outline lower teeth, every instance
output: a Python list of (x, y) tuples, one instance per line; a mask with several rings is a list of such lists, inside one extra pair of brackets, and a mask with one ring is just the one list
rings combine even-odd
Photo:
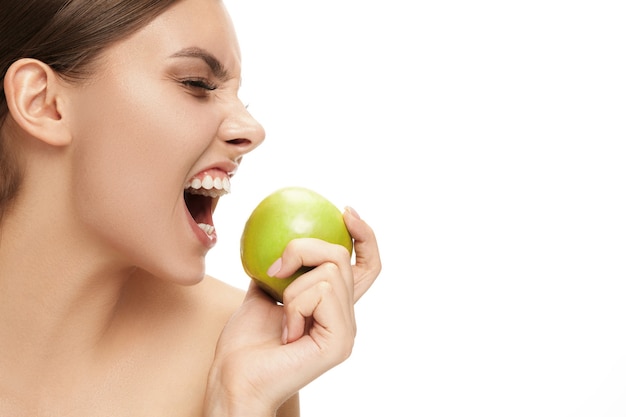
[(198, 226), (208, 235), (212, 234), (213, 233), (215, 229), (214, 226), (202, 223), (198, 223)]

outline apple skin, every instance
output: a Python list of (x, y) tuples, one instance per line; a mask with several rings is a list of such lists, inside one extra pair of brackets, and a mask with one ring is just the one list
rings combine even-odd
[(330, 201), (315, 191), (302, 187), (293, 186), (282, 188), (265, 197), (252, 212), (245, 224), (240, 243), (240, 252), (242, 264), (245, 272), (252, 279), (266, 292), (278, 302), (282, 302), (284, 289), (299, 276), (311, 269), (310, 267), (302, 267), (294, 274), (287, 278), (275, 278), (267, 275), (267, 270), (282, 254), (289, 241), (298, 238), (315, 238), (343, 246), (352, 254), (353, 242), (344, 222), (342, 212)]

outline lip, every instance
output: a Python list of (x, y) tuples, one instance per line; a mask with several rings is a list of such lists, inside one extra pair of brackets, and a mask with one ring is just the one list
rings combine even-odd
[(222, 172), (224, 176), (231, 178), (234, 176), (239, 166), (239, 164), (233, 161), (222, 161), (218, 163), (205, 167), (199, 171), (192, 175), (188, 181), (190, 181), (194, 178), (201, 177), (206, 174), (210, 172), (215, 172), (217, 173)]
[(188, 224), (190, 225), (192, 231), (196, 237), (204, 247), (208, 250), (212, 248), (216, 245), (217, 241), (217, 235), (215, 230), (210, 234), (212, 235), (207, 235), (205, 231), (200, 228), (191, 215), (183, 201), (184, 210), (186, 214)]

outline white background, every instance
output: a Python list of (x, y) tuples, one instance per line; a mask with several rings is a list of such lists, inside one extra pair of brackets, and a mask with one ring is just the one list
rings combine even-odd
[(263, 197), (283, 185), (304, 185), (319, 191), (341, 208), (351, 204), (377, 231), (384, 267), (378, 281), (357, 305), (359, 332), (352, 357), (301, 391), (302, 417), (389, 416), (496, 416), (501, 417), (626, 416), (626, 49), (626, 14), (619, 9), (620, 1), (486, 1), (226, 0), (242, 44), (244, 71), (242, 98), (267, 131), (266, 143), (247, 157), (234, 181), (232, 194), (221, 201), (215, 218), (221, 243), (207, 256), (207, 271), (241, 288), (248, 286), (239, 261), (239, 237), (247, 216)]

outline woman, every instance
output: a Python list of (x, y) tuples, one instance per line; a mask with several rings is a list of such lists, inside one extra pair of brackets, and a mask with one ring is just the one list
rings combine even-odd
[[(48, 1), (12, 0), (0, 10), (0, 67), (3, 76), (0, 117), (0, 416), (298, 416), (298, 390), (349, 356), (355, 338), (354, 302), (369, 288), (381, 269), (375, 237), (370, 228), (349, 208), (343, 217), (355, 241), (356, 263), (351, 265), (347, 250), (318, 240), (293, 240), (273, 268), (277, 277), (287, 277), (303, 264), (317, 267), (301, 277), (285, 291), (284, 305), (277, 305), (252, 283), (246, 294), (204, 273), (205, 254), (217, 241), (212, 215), (219, 198), (228, 192), (230, 181), (243, 157), (263, 141), (265, 133), (237, 98), (241, 67), (236, 36), (224, 5), (218, 0)], [(203, 180), (204, 191), (189, 192), (193, 180)]]

